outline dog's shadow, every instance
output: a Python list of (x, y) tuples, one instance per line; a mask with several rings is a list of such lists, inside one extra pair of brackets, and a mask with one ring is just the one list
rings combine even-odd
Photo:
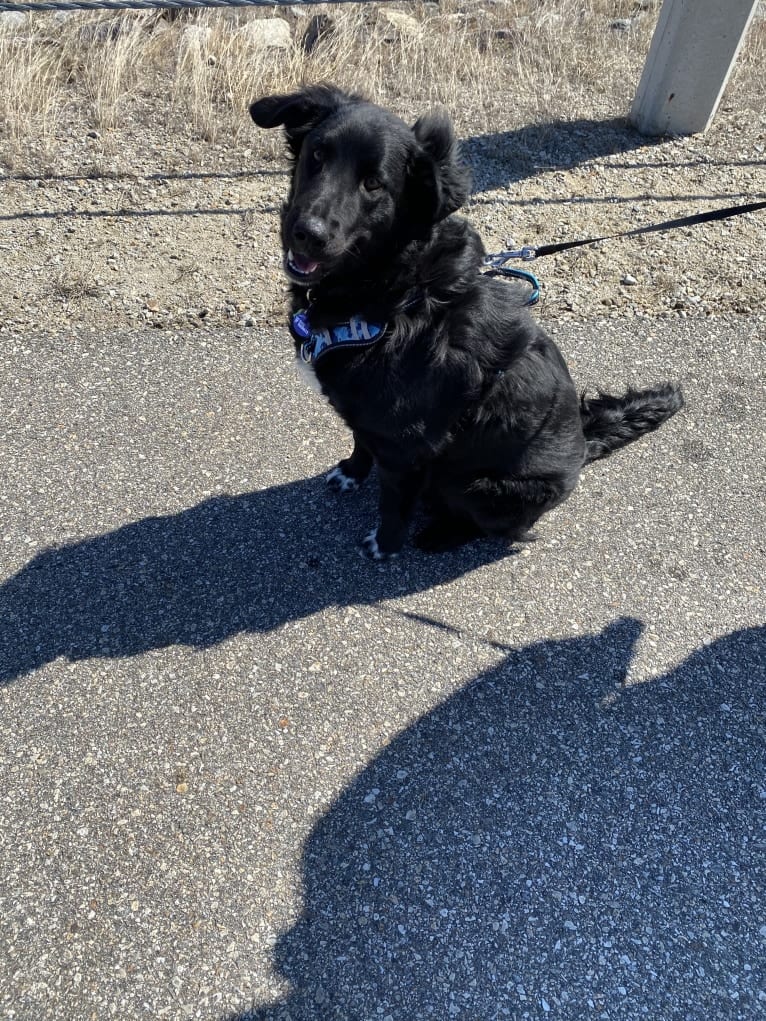
[(0, 587), (0, 685), (62, 656), (74, 661), (95, 657), (126, 657), (177, 643), (203, 649), (241, 632), (267, 632), (287, 622), (307, 617), (329, 606), (373, 603), (447, 582), (476, 567), (508, 555), (508, 548), (499, 543), (481, 542), (454, 553), (431, 557), (408, 548), (401, 559), (380, 566), (360, 559), (357, 544), (375, 518), (375, 485), (351, 497), (330, 493), (321, 478), (310, 478), (243, 495), (214, 497), (178, 514), (147, 518), (93, 538), (43, 551)]

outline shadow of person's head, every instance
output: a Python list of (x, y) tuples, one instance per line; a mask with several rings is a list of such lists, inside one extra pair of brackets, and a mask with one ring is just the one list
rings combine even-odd
[(758, 965), (765, 867), (756, 832), (764, 822), (762, 705), (766, 689), (766, 628), (755, 628), (731, 635), (696, 652), (673, 671), (634, 687), (622, 685), (641, 626), (623, 619), (596, 636), (541, 642), (514, 652), (401, 734), (350, 785), (316, 826), (304, 850), (305, 909), (300, 920), (277, 944), (277, 965), (293, 989), (287, 1001), (240, 1016), (239, 1021), (395, 1018), (508, 1017), (537, 1016), (543, 1000), (563, 1017), (581, 1017), (619, 1001), (621, 1017), (689, 1017), (703, 1004), (724, 1006), (735, 982), (741, 1016), (755, 1016), (764, 968)]

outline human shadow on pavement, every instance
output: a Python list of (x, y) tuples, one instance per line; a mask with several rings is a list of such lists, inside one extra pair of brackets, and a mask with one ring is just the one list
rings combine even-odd
[(283, 1002), (251, 1010), (227, 1021), (367, 1021), (375, 1017), (402, 1019), (583, 1017), (685, 1019), (754, 1017), (763, 1011), (766, 983), (764, 892), (766, 885), (766, 716), (766, 627), (738, 631), (696, 651), (676, 668), (641, 684), (623, 684), (642, 625), (622, 618), (599, 634), (558, 641), (543, 641), (515, 651), (400, 734), (348, 787), (314, 828), (303, 851), (303, 916), (276, 944), (276, 966), (293, 990)]
[(430, 557), (408, 548), (399, 560), (378, 565), (361, 559), (357, 546), (376, 519), (374, 483), (352, 497), (330, 493), (321, 478), (310, 478), (243, 495), (215, 497), (177, 514), (147, 518), (108, 533), (42, 552), (0, 586), (0, 686), (61, 656), (77, 661), (95, 657), (126, 657), (178, 643), (204, 649), (240, 632), (266, 632), (334, 605), (369, 604), (450, 581), (482, 564), (507, 556), (510, 550), (501, 543), (481, 542), (449, 554)]

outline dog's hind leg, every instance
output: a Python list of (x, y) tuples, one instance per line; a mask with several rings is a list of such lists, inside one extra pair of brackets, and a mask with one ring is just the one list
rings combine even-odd
[(354, 434), (354, 449), (349, 457), (340, 461), (336, 467), (326, 475), (325, 481), (332, 489), (343, 493), (352, 492), (359, 488), (369, 474), (373, 463), (372, 456), (356, 434)]
[(442, 552), (458, 548), (485, 534), (474, 521), (466, 517), (455, 515), (446, 512), (432, 518), (415, 536), (414, 545), (420, 550), (430, 553)]
[(568, 484), (550, 479), (505, 477), (500, 479), (484, 479), (476, 480), (465, 495), (467, 499), (463, 508), (483, 534), (512, 541), (522, 541), (541, 516), (565, 500), (573, 488), (575, 478)]

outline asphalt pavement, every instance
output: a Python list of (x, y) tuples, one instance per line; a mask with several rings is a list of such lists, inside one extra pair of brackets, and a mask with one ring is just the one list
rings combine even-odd
[(0, 1016), (14, 1021), (132, 1019), (231, 1021), (488, 1021), (525, 1018), (690, 1021), (766, 1018), (766, 470), (766, 319), (606, 320), (554, 329), (579, 385), (595, 388), (680, 380), (687, 408), (658, 432), (586, 470), (573, 498), (542, 521), (536, 541), (511, 551), (491, 541), (433, 558), (409, 549), (394, 563), (370, 564), (356, 549), (375, 521), (374, 482), (350, 497), (327, 491), (322, 476), (349, 449), (342, 424), (294, 372), (287, 335), (255, 329), (2, 339), (0, 382)]

